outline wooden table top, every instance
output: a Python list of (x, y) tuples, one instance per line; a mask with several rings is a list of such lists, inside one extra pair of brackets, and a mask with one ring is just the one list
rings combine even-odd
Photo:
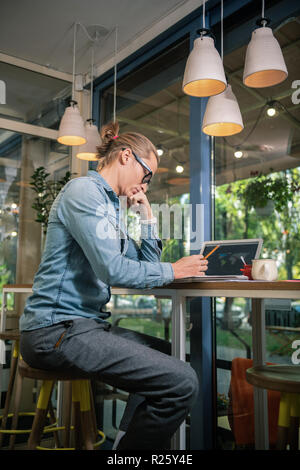
[[(241, 281), (237, 280), (233, 281), (207, 281), (185, 282), (180, 282), (180, 280), (176, 280), (171, 283), (157, 288), (162, 289), (164, 288), (169, 289), (203, 289), (208, 290), (223, 289), (246, 290), (252, 291), (255, 290), (263, 290), (286, 291), (288, 290), (293, 291), (300, 291), (300, 281)], [(32, 288), (32, 284), (7, 284), (2, 287), (10, 289), (15, 288)]]
[(177, 280), (163, 287), (170, 289), (198, 289), (213, 290), (220, 289), (247, 290), (251, 291), (256, 290), (263, 290), (286, 291), (288, 290), (293, 291), (299, 291), (300, 295), (300, 281), (256, 281), (252, 280), (246, 281), (204, 281), (184, 282), (180, 282), (180, 280)]

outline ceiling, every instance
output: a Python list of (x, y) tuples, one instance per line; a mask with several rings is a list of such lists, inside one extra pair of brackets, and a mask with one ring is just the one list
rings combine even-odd
[[(103, 0), (48, 0), (1, 0), (0, 29), (0, 52), (42, 65), (46, 65), (63, 72), (72, 73), (74, 23), (80, 23), (86, 28), (93, 25), (101, 25), (109, 35), (104, 34), (95, 49), (95, 63), (103, 62), (114, 53), (115, 45), (114, 28), (118, 25), (118, 42), (119, 48), (123, 48), (164, 19), (170, 18), (174, 11), (178, 10), (180, 15), (184, 16), (201, 4), (201, 0), (150, 0), (112, 0), (108, 2)], [(76, 73), (86, 73), (90, 66), (90, 42), (83, 28), (79, 27), (77, 35), (76, 60)], [(174, 16), (177, 22), (179, 18)]]

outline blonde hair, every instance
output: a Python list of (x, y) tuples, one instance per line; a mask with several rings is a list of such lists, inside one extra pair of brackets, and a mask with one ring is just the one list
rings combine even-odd
[(149, 139), (140, 133), (132, 132), (123, 133), (119, 135), (119, 122), (112, 122), (103, 126), (102, 127), (100, 133), (102, 141), (101, 145), (97, 147), (98, 154), (97, 155), (99, 162), (97, 166), (97, 171), (109, 165), (116, 160), (119, 152), (123, 148), (130, 148), (140, 157), (145, 160), (149, 160), (150, 152), (154, 153), (157, 159), (158, 165), (160, 160), (156, 148)]

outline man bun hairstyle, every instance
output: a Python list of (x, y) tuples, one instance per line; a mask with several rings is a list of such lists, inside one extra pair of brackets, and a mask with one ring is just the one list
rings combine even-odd
[(105, 167), (108, 166), (117, 159), (119, 153), (122, 148), (129, 148), (133, 151), (140, 157), (145, 160), (149, 160), (150, 153), (153, 152), (155, 155), (159, 164), (160, 159), (157, 153), (157, 149), (148, 138), (141, 134), (134, 132), (130, 132), (119, 134), (119, 123), (117, 122), (111, 122), (102, 126), (100, 133), (102, 142), (100, 146), (97, 147), (97, 158), (100, 160), (97, 166), (97, 170), (100, 170)]

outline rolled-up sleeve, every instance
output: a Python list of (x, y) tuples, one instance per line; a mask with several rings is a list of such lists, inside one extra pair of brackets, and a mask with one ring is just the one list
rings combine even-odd
[(61, 196), (57, 211), (57, 215), (68, 231), (82, 249), (97, 277), (110, 286), (138, 288), (152, 288), (173, 282), (174, 274), (171, 263), (161, 262), (156, 259), (135, 261), (126, 257), (121, 254), (119, 233), (111, 222), (107, 211), (108, 207), (104, 196), (96, 183), (84, 178), (73, 179)]
[(152, 222), (148, 223), (142, 222), (141, 225), (141, 244), (139, 252), (139, 256), (141, 260), (150, 261), (155, 262), (160, 261), (161, 257), (162, 249), (163, 248), (162, 243), (158, 235), (157, 224), (156, 222)]

